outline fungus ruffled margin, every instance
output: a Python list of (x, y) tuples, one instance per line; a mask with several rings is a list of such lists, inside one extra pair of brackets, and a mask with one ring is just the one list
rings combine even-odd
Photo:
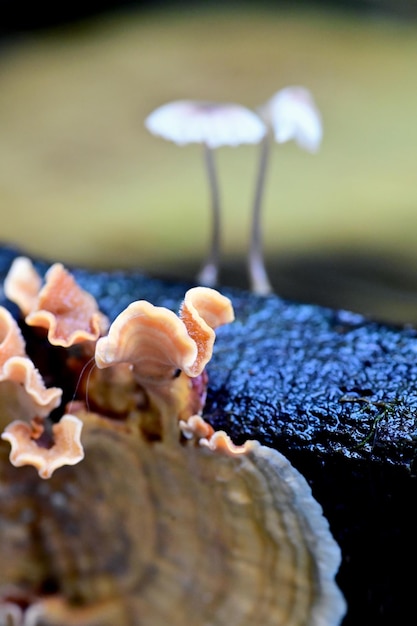
[[(41, 478), (49, 478), (56, 469), (65, 465), (74, 465), (83, 459), (83, 450), (80, 439), (82, 423), (76, 416), (65, 413), (57, 423), (50, 422), (49, 415), (60, 406), (63, 392), (59, 387), (46, 387), (42, 375), (25, 351), (25, 341), (19, 326), (8, 310), (1, 306), (0, 311), (0, 403), (2, 410), (1, 423), (4, 429), (1, 438), (11, 444), (10, 462), (16, 466), (31, 465), (37, 469)], [(5, 296), (20, 308), (25, 324), (46, 330), (49, 343), (53, 346), (68, 348), (76, 344), (94, 341), (108, 326), (108, 320), (99, 310), (94, 298), (78, 286), (70, 273), (59, 263), (53, 264), (45, 275), (45, 285), (28, 257), (17, 257), (13, 262), (4, 283)]]
[[(74, 432), (73, 443), (82, 436), (85, 455), (83, 463), (54, 473), (39, 465), (50, 486), (46, 492), (30, 477), (26, 502), (37, 498), (36, 510), (47, 517), (47, 523), (63, 533), (62, 539), (72, 554), (69, 564), (60, 566), (56, 595), (35, 598), (20, 615), (0, 583), (0, 617), (20, 619), (19, 626), (68, 626), (75, 623), (125, 626), (129, 614), (129, 624), (148, 623), (181, 626), (185, 623), (252, 626), (255, 619), (264, 626), (338, 626), (347, 607), (335, 580), (341, 556), (319, 504), (315, 500), (306, 481), (280, 453), (251, 440), (237, 447), (223, 430), (215, 432), (202, 416), (204, 394), (199, 387), (196, 400), (188, 402), (195, 391), (195, 380), (202, 376), (213, 349), (214, 328), (233, 319), (231, 301), (212, 289), (196, 288), (187, 292), (178, 315), (145, 302), (134, 303), (113, 322), (107, 335), (97, 339), (95, 358), (99, 368), (123, 368), (122, 380), (131, 375), (154, 403), (149, 418), (163, 417), (158, 439), (148, 438), (133, 417), (117, 419), (91, 413), (80, 403), (74, 416), (65, 415), (52, 427), (58, 447), (60, 423), (70, 425)], [(97, 535), (116, 538), (121, 532), (126, 539), (122, 543), (122, 557), (111, 553), (120, 544), (114, 540), (105, 545), (109, 563), (125, 563), (111, 572), (102, 570), (102, 546), (97, 546)], [(2, 489), (24, 491), (28, 475), (17, 470), (4, 473)], [(34, 446), (45, 422), (33, 420), (31, 425), (24, 423), (24, 436)], [(79, 601), (82, 580), (86, 590), (102, 590)], [(83, 536), (65, 531), (67, 525), (86, 529)], [(146, 413), (151, 409), (146, 403), (137, 410)], [(19, 586), (20, 576), (9, 584)], [(82, 520), (88, 510), (88, 525)], [(101, 466), (105, 458), (105, 477)], [(90, 559), (86, 575), (86, 558)], [(103, 581), (97, 588), (95, 579)], [(58, 546), (55, 535), (52, 546)]]
[[(59, 405), (63, 391), (57, 387), (46, 389), (43, 379), (33, 363), (27, 355), (25, 342), (18, 324), (7, 309), (0, 307), (0, 383), (3, 387), (3, 392), (0, 397), (0, 404), (2, 412), (18, 416), (24, 416), (28, 419), (37, 416), (44, 417)], [(5, 418), (0, 418), (1, 425)]]
[[(164, 307), (157, 307), (145, 301), (137, 301), (129, 305), (111, 324), (108, 334), (97, 341), (95, 353), (95, 361), (98, 368), (102, 369), (127, 363), (131, 365), (134, 378), (144, 390), (155, 409), (150, 431), (153, 437), (162, 437), (162, 428), (166, 433), (171, 432), (174, 439), (178, 437), (177, 422), (191, 415), (188, 399), (193, 386), (192, 380), (202, 376), (205, 368), (212, 355), (215, 337), (214, 328), (234, 320), (233, 308), (230, 300), (211, 288), (197, 287), (188, 290), (180, 307), (179, 316)], [(197, 410), (202, 410), (203, 403), (199, 406), (193, 406)]]
[(43, 426), (38, 437), (34, 437), (34, 428), (26, 422), (20, 421), (14, 421), (9, 424), (2, 433), (1, 438), (11, 444), (10, 461), (15, 467), (30, 465), (36, 468), (40, 477), (45, 479), (50, 478), (55, 470), (65, 465), (74, 465), (80, 462), (84, 457), (84, 451), (80, 440), (82, 428), (82, 422), (75, 416), (67, 414), (62, 417), (58, 423), (52, 426), (53, 444), (49, 449), (38, 445), (37, 440), (43, 433)]
[(53, 345), (67, 348), (75, 344), (87, 341), (94, 341), (108, 329), (108, 318), (100, 312), (96, 301), (89, 293), (79, 287), (70, 272), (65, 269), (61, 263), (55, 263), (46, 272), (44, 285), (30, 260), (25, 257), (17, 257), (12, 264), (4, 284), (4, 289), (6, 297), (17, 304), (25, 318), (26, 324), (47, 330), (48, 341)]

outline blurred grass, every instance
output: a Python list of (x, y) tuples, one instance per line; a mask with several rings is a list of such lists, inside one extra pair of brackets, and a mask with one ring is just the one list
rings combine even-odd
[[(92, 20), (75, 27), (29, 36), (2, 46), (0, 57), (0, 239), (51, 259), (94, 267), (140, 267), (154, 272), (169, 271), (204, 258), (210, 230), (209, 200), (200, 147), (192, 146), (180, 148), (147, 134), (142, 122), (154, 107), (176, 98), (192, 98), (238, 102), (254, 108), (287, 84), (303, 84), (313, 92), (324, 119), (324, 142), (318, 155), (303, 154), (293, 143), (274, 147), (263, 206), (267, 258), (346, 254), (394, 260), (409, 271), (416, 263), (417, 192), (416, 177), (417, 135), (417, 27), (416, 23), (360, 18), (340, 13), (218, 10), (188, 12), (133, 12)], [(217, 155), (223, 201), (225, 257), (243, 257), (246, 246), (258, 148), (220, 149)]]

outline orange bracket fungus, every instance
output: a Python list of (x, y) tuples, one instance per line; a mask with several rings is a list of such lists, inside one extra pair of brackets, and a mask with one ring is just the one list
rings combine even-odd
[(214, 157), (214, 149), (224, 146), (238, 146), (242, 144), (254, 144), (259, 143), (266, 133), (266, 127), (257, 114), (241, 105), (233, 103), (221, 103), (186, 100), (180, 100), (165, 104), (159, 107), (146, 118), (145, 125), (150, 132), (163, 138), (174, 142), (179, 145), (185, 145), (191, 143), (199, 143), (203, 145), (205, 160), (211, 195), (212, 223), (212, 230), (210, 250), (207, 260), (198, 276), (198, 282), (204, 285), (213, 286), (217, 284), (219, 265), (220, 243), (220, 196)]
[(19, 306), (25, 318), (26, 324), (47, 330), (49, 342), (54, 345), (66, 347), (88, 340), (96, 340), (108, 327), (108, 320), (98, 309), (97, 303), (93, 297), (78, 286), (69, 272), (59, 262), (52, 265), (46, 274), (43, 287), (41, 280), (29, 259), (25, 257), (17, 257), (13, 263), (4, 285), (5, 295)]
[[(4, 307), (0, 307), (0, 386), (3, 390), (1, 397), (0, 406), (3, 412), (15, 417), (21, 415), (30, 418), (37, 416), (46, 416), (60, 404), (62, 392), (59, 388), (46, 388), (39, 372), (26, 353), (25, 342), (17, 323), (9, 312)], [(4, 418), (0, 417), (0, 425)]]
[(80, 438), (83, 423), (76, 417), (68, 414), (62, 417), (58, 423), (52, 426), (53, 444), (51, 448), (46, 448), (37, 444), (37, 439), (44, 433), (44, 428), (41, 424), (39, 435), (35, 429), (25, 422), (15, 421), (7, 426), (1, 436), (3, 440), (8, 441), (11, 445), (10, 462), (15, 466), (31, 465), (37, 468), (40, 478), (49, 478), (56, 469), (65, 465), (75, 465), (85, 457)]
[(322, 124), (320, 114), (309, 91), (303, 87), (291, 86), (278, 91), (258, 110), (268, 129), (261, 143), (261, 149), (258, 174), (252, 211), (252, 220), (248, 259), (248, 269), (252, 290), (259, 295), (266, 295), (273, 291), (265, 268), (262, 250), (261, 215), (261, 210), (265, 184), (265, 180), (271, 145), (271, 134), (277, 143), (283, 143), (293, 139), (302, 148), (310, 152), (317, 152), (322, 139)]
[[(46, 350), (59, 354), (63, 400), (47, 417), (44, 411), (29, 410), (26, 419), (16, 423), (12, 414), (2, 436), (12, 447), (9, 464), (7, 442), (0, 442), (0, 523), (2, 530), (0, 549), (0, 626), (190, 626), (255, 626), (339, 626), (345, 613), (345, 602), (335, 580), (342, 556), (321, 509), (305, 479), (282, 454), (253, 440), (236, 446), (225, 431), (216, 431), (203, 417), (208, 376), (205, 370), (214, 350), (215, 329), (235, 319), (231, 300), (209, 287), (196, 287), (186, 292), (178, 314), (143, 300), (133, 302), (114, 319), (106, 334), (83, 342), (74, 322), (79, 312), (64, 311), (72, 329), (64, 334), (78, 345), (49, 344)], [(24, 335), (30, 329), (22, 322), (22, 336), (5, 310), (0, 318), (0, 359), (24, 358)], [(48, 298), (56, 314), (66, 292), (51, 280)], [(24, 276), (20, 283), (26, 295), (21, 297), (25, 319), (34, 310)], [(9, 420), (0, 380), (3, 423)], [(17, 285), (14, 266), (8, 288), (9, 297), (17, 293), (9, 285)], [(70, 294), (81, 293), (64, 271)], [(41, 351), (45, 350), (43, 335), (38, 337)], [(54, 383), (54, 369), (45, 372)], [(39, 283), (31, 296), (38, 299)], [(32, 345), (34, 363), (39, 355)]]
[[(234, 314), (230, 300), (211, 288), (197, 287), (187, 291), (178, 316), (164, 307), (156, 307), (145, 301), (138, 301), (131, 304), (117, 317), (111, 325), (107, 336), (100, 338), (96, 344), (95, 359), (97, 367), (101, 369), (120, 364), (131, 364), (134, 378), (141, 387), (145, 389), (148, 399), (156, 413), (151, 421), (151, 432), (153, 437), (162, 437), (160, 429), (172, 430), (174, 417), (178, 420), (201, 410), (203, 406), (203, 398), (193, 392), (194, 386), (192, 380), (204, 375), (204, 369), (211, 357), (215, 338), (214, 328), (233, 320)], [(174, 422), (174, 437), (178, 437), (178, 426)]]

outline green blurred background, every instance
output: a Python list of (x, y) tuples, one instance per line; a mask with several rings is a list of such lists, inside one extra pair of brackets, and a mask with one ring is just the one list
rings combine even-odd
[[(304, 85), (312, 91), (323, 117), (324, 139), (320, 150), (314, 157), (291, 143), (273, 147), (263, 210), (267, 265), (277, 293), (289, 298), (352, 309), (387, 321), (417, 323), (416, 231), (417, 227), (417, 12), (414, 2), (372, 2), (360, 7), (339, 3), (127, 3), (109, 6), (91, 5), (64, 15), (27, 11), (17, 3), (2, 24), (0, 44), (0, 240), (35, 255), (93, 268), (140, 268), (154, 275), (193, 278), (205, 257), (210, 233), (209, 197), (200, 146), (178, 147), (148, 134), (142, 121), (157, 106), (173, 99), (186, 98), (239, 102), (254, 109), (285, 85)], [(223, 247), (222, 284), (247, 286), (246, 252), (258, 153), (257, 146), (220, 149), (217, 154), (223, 209)]]

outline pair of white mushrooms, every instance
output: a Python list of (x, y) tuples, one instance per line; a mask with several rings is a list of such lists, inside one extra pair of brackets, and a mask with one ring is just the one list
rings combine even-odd
[(239, 104), (180, 100), (168, 103), (157, 108), (145, 119), (145, 126), (152, 133), (180, 145), (199, 143), (203, 145), (212, 203), (212, 232), (210, 249), (205, 263), (197, 278), (200, 283), (207, 286), (215, 286), (218, 279), (221, 229), (220, 224), (220, 196), (213, 151), (220, 146), (237, 146), (243, 144), (261, 144), (260, 158), (252, 211), (252, 221), (248, 257), (248, 271), (252, 291), (264, 296), (273, 291), (265, 266), (262, 249), (261, 208), (272, 137), (280, 144), (293, 139), (302, 148), (313, 153), (318, 150), (322, 137), (322, 128), (321, 117), (310, 92), (302, 86), (289, 86), (275, 93), (256, 113)]

